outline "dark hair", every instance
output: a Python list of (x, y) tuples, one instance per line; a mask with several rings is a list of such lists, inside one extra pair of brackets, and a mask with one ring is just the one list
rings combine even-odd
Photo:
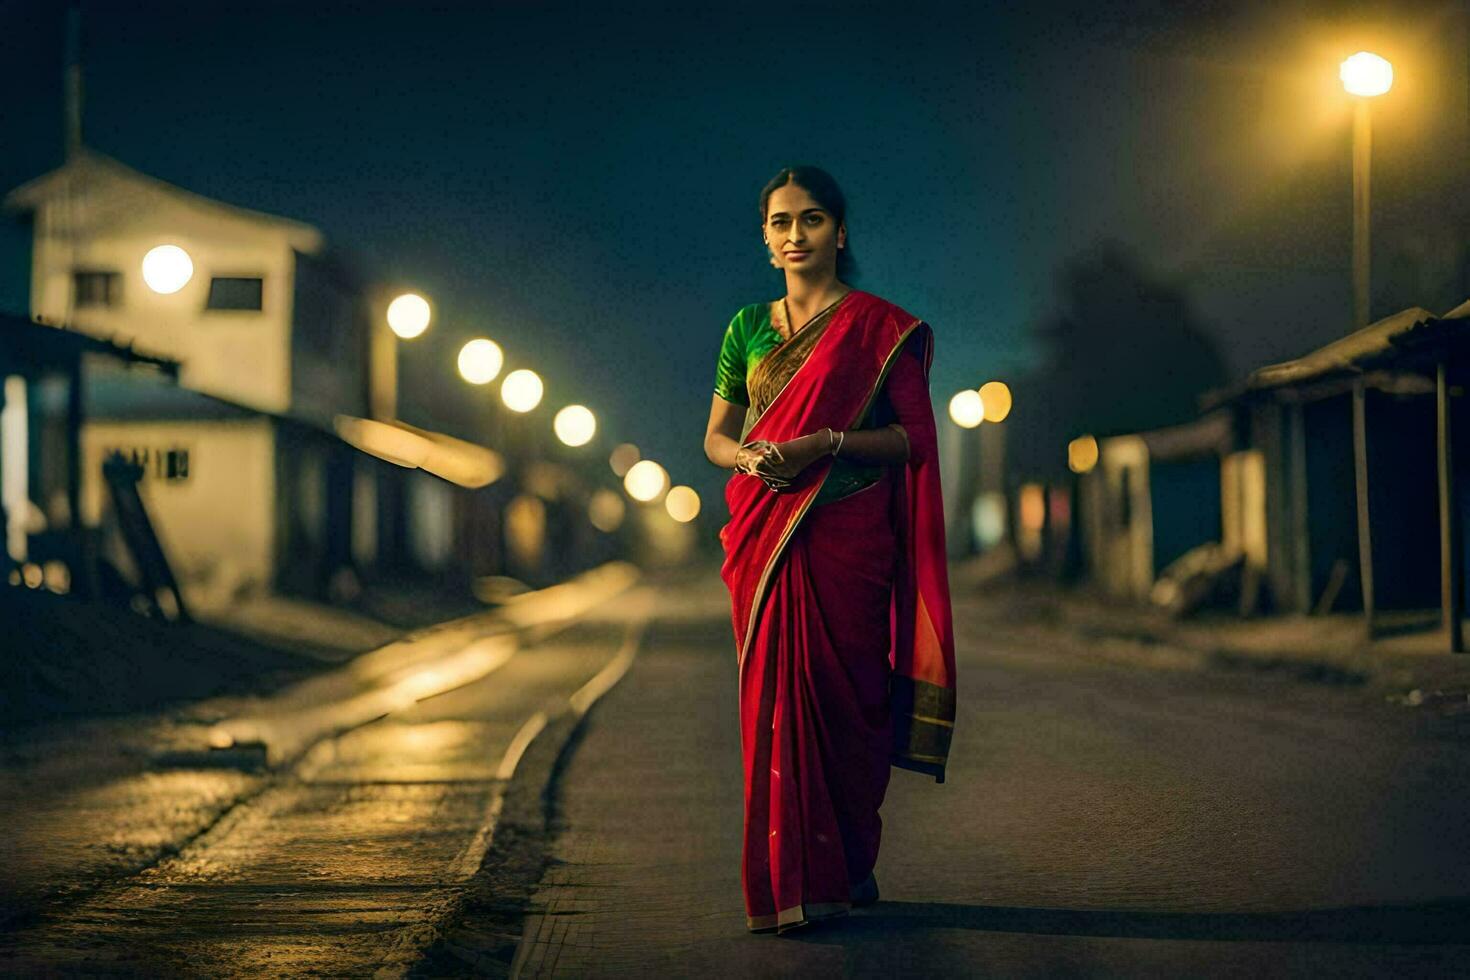
[[(784, 166), (761, 190), (759, 210), (763, 227), (767, 216), (769, 197), (777, 189), (790, 182), (807, 191), (818, 204), (832, 215), (838, 226), (843, 226), (846, 214), (846, 198), (834, 178), (821, 168), (809, 165)], [(852, 253), (849, 232), (846, 245), (837, 251), (836, 272), (839, 279), (849, 283), (857, 275), (858, 269)]]

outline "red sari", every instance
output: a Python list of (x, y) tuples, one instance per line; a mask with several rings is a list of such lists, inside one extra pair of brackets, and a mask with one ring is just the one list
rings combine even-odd
[(778, 493), (753, 476), (735, 473), (725, 489), (732, 520), (719, 532), (726, 554), (721, 573), (731, 593), (738, 662), (745, 787), (745, 829), (742, 877), (750, 929), (783, 928), (848, 912), (852, 887), (864, 881), (876, 863), (881, 826), (878, 811), (886, 791), (890, 764), (930, 774), (942, 783), (955, 713), (955, 668), (935, 427), (927, 387), (934, 342), (928, 325), (874, 295), (855, 291), (845, 297), (809, 355), (756, 421), (745, 439), (788, 440), (819, 429), (852, 430), (882, 393), (888, 395), (909, 438), (910, 454), (905, 465), (889, 467), (879, 482), (838, 500), (811, 506), (831, 467), (830, 456), (814, 463)]

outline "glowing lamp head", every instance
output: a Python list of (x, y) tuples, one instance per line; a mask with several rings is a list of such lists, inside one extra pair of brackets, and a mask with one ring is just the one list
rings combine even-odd
[(646, 503), (657, 499), (668, 485), (668, 476), (664, 468), (654, 461), (645, 459), (634, 464), (628, 471), (624, 478), (624, 488), (633, 499)]
[(501, 388), (501, 396), (505, 405), (513, 411), (520, 413), (529, 412), (539, 404), (543, 395), (543, 385), (538, 375), (529, 369), (519, 369), (506, 376)]
[(458, 368), (461, 375), (467, 382), (477, 385), (487, 384), (498, 375), (503, 365), (503, 352), (497, 344), (487, 339), (476, 339), (464, 344), (458, 356)]
[(142, 263), (142, 274), (145, 282), (154, 292), (165, 295), (176, 293), (186, 285), (192, 277), (194, 269), (191, 258), (184, 249), (175, 245), (168, 244), (155, 247), (146, 254)]
[(431, 309), (426, 299), (416, 293), (406, 293), (395, 298), (387, 308), (387, 321), (393, 332), (402, 339), (412, 339), (421, 335), (429, 326), (431, 319)]
[(592, 439), (596, 430), (596, 420), (592, 412), (583, 405), (569, 405), (560, 410), (554, 418), (553, 425), (557, 437), (566, 445), (575, 447), (584, 445)]
[(693, 488), (681, 485), (672, 488), (665, 499), (665, 506), (672, 519), (683, 524), (691, 521), (698, 515), (700, 508), (700, 500), (698, 494)]
[(998, 381), (990, 381), (980, 387), (978, 393), (982, 401), (984, 421), (993, 422), (1003, 421), (1008, 415), (1012, 406), (1012, 396), (1009, 388), (1005, 383)]
[(1390, 63), (1378, 55), (1365, 51), (1361, 51), (1345, 59), (1340, 66), (1340, 78), (1346, 91), (1356, 96), (1371, 97), (1385, 94), (1391, 88), (1393, 80), (1393, 70)]
[(949, 414), (954, 423), (964, 428), (974, 428), (981, 424), (985, 417), (984, 403), (979, 392), (973, 389), (966, 389), (954, 395), (949, 404)]

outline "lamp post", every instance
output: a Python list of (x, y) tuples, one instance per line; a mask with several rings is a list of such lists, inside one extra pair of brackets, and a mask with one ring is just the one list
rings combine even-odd
[(1379, 56), (1363, 50), (1341, 62), (1339, 75), (1345, 90), (1355, 97), (1353, 152), (1353, 191), (1354, 213), (1353, 236), (1353, 271), (1354, 327), (1360, 329), (1368, 324), (1370, 317), (1370, 244), (1369, 230), (1370, 214), (1371, 122), (1370, 99), (1386, 93), (1392, 85), (1393, 73), (1391, 63)]
[(387, 306), (382, 319), (374, 318), (371, 332), (369, 408), (371, 417), (378, 421), (391, 422), (397, 419), (397, 396), (398, 380), (397, 347), (398, 339), (413, 339), (423, 334), (432, 321), (432, 308), (425, 298), (415, 293), (404, 293), (393, 299)]

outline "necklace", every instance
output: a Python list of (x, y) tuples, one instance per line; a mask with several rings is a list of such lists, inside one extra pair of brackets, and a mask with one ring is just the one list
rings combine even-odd
[(781, 300), (785, 325), (790, 332), (784, 339), (788, 341), (835, 306), (853, 290), (847, 289), (829, 304), (813, 315), (798, 329), (793, 329), (787, 297), (783, 296)]

